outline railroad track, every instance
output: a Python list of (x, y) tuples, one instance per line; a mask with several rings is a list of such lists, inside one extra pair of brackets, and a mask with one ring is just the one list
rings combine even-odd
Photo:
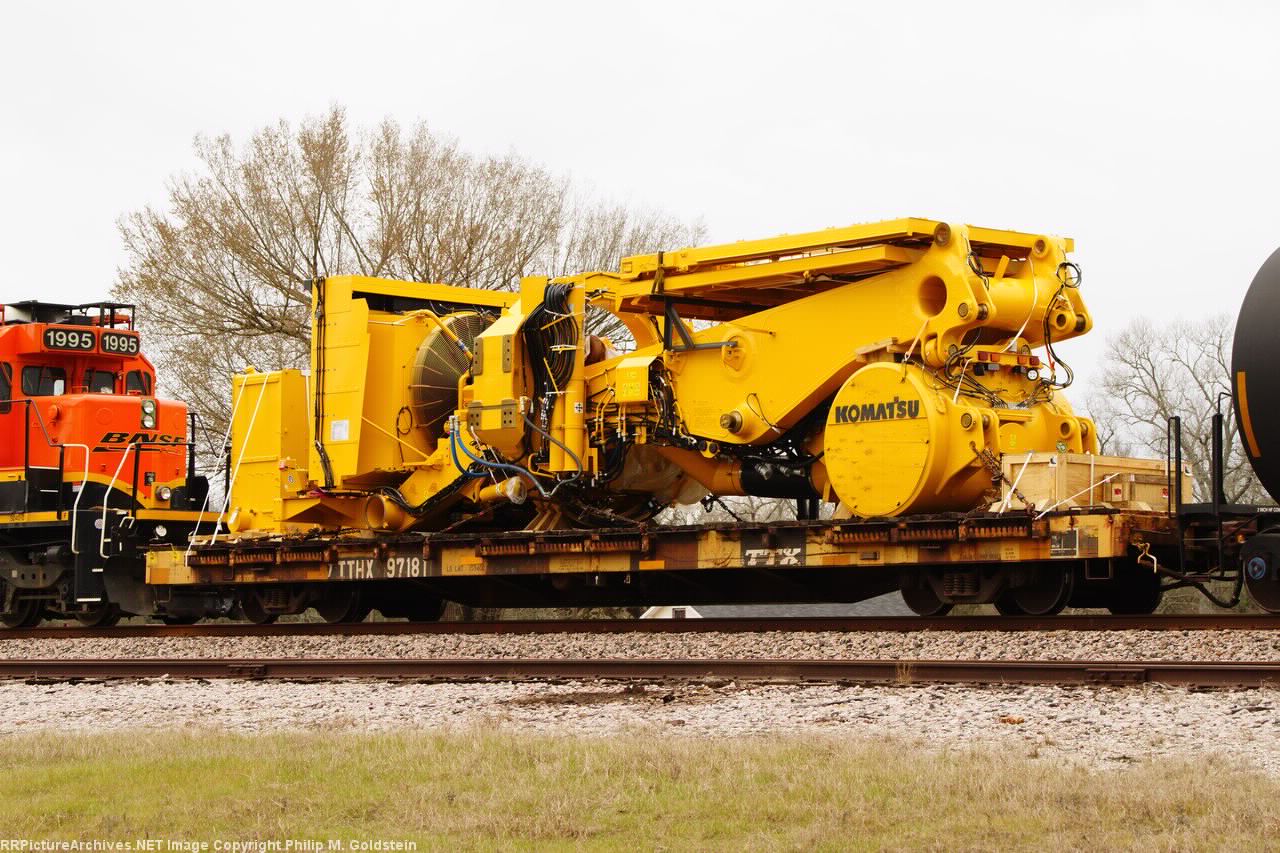
[(656, 660), (652, 659), (400, 659), (375, 658), (333, 659), (153, 658), (149, 659), (88, 659), (0, 660), (0, 679), (23, 679), (40, 683), (116, 679), (198, 679), (303, 680), (369, 679), (462, 682), (473, 681), (553, 681), (576, 680), (649, 681), (730, 679), (736, 682), (784, 682), (862, 684), (1034, 684), (1120, 686), (1153, 683), (1200, 688), (1251, 688), (1280, 685), (1280, 662), (1169, 662), (953, 660), (819, 660), (741, 659)]
[(216, 623), (186, 626), (132, 625), (109, 628), (45, 627), (26, 630), (0, 630), (0, 641), (39, 639), (100, 639), (170, 637), (247, 637), (442, 634), (693, 633), (755, 633), (773, 631), (811, 632), (1018, 631), (1223, 630), (1280, 630), (1280, 617), (1273, 615), (1195, 614), (1135, 616), (1072, 615), (1051, 617), (955, 616), (936, 617), (766, 618), (623, 620), (518, 620), (490, 622), (369, 622), (352, 624), (286, 623), (267, 625)]

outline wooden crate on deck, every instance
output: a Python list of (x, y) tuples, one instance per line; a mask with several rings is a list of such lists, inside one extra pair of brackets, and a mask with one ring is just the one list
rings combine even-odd
[[(1160, 460), (1073, 453), (1057, 453), (1042, 452), (1027, 454), (1006, 454), (1002, 461), (1004, 477), (1002, 500), (991, 508), (1023, 508), (1022, 500), (1010, 496), (1011, 484), (1016, 482), (1018, 491), (1039, 510), (1094, 506), (1106, 506), (1124, 509), (1162, 511), (1172, 507), (1166, 461)], [(1192, 501), (1192, 481), (1188, 469), (1183, 467), (1183, 500)]]

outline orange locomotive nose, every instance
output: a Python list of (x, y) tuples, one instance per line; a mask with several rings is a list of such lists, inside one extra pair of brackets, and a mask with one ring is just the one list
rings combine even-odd
[(159, 484), (176, 484), (186, 473), (187, 410), (184, 404), (154, 398), (155, 370), (141, 351), (138, 334), (132, 328), (132, 312), (115, 305), (70, 306), (28, 302), (5, 306), (7, 325), (0, 326), (0, 471), (21, 471), (24, 480), (30, 470), (59, 471), (64, 484), (81, 482), (86, 477), (121, 481), (118, 486), (148, 500)]

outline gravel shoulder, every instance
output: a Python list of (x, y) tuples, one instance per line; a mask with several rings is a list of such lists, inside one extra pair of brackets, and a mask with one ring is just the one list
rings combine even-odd
[(796, 632), (684, 634), (444, 635), (202, 638), (49, 639), (0, 642), (0, 658), (241, 657), (537, 658), (672, 658), (950, 659), (1214, 660), (1255, 661), (1280, 660), (1280, 631), (1169, 631), (937, 632), (923, 631), (908, 633), (868, 632)]
[[(444, 684), (393, 682), (264, 683), (223, 680), (207, 682), (158, 680), (70, 684), (0, 683), (0, 736), (35, 731), (120, 731), (202, 728), (250, 732), (281, 730), (447, 730), (472, 728), (589, 736), (658, 731), (696, 738), (811, 733), (903, 742), (943, 750), (988, 747), (1055, 762), (1111, 768), (1162, 757), (1220, 756), (1280, 776), (1280, 689), (1202, 692), (1152, 685), (1118, 688), (1026, 686), (1022, 687), (656, 684), (640, 687), (603, 682)], [(1280, 660), (1280, 632), (1062, 632), (1036, 633), (966, 632), (631, 635), (438, 635), (337, 637), (66, 639), (0, 642), (0, 658), (84, 657), (590, 657), (1196, 660)]]
[(475, 729), (597, 737), (623, 733), (660, 732), (698, 738), (818, 733), (830, 736), (899, 741), (924, 748), (954, 750), (987, 747), (1054, 762), (1106, 768), (1138, 763), (1164, 756), (1191, 758), (1213, 755), (1280, 777), (1280, 689), (1198, 692), (1152, 685), (1124, 688), (897, 686), (802, 686), (711, 684), (652, 684), (642, 687), (603, 682), (446, 684), (369, 682), (265, 683), (235, 681), (175, 682), (162, 681), (65, 684), (0, 683), (0, 736), (39, 731), (88, 732), (207, 728), (243, 732), (286, 730), (362, 731)]

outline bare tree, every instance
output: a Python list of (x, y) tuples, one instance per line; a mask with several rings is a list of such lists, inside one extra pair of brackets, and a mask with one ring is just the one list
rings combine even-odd
[(294, 127), (284, 121), (256, 132), (243, 146), (226, 136), (196, 139), (199, 170), (170, 180), (167, 209), (146, 208), (125, 215), (119, 223), (127, 259), (114, 292), (117, 298), (139, 304), (148, 347), (159, 364), (166, 393), (189, 400), (214, 434), (222, 431), (230, 412), (228, 374), (249, 364), (261, 370), (306, 366), (311, 281), (322, 276), (357, 274), (494, 289), (514, 287), (521, 276), (615, 267), (619, 255), (684, 246), (701, 236), (701, 229), (660, 213), (635, 212), (621, 205), (572, 200), (569, 181), (514, 155), (478, 158), (420, 124), (407, 131), (391, 120), (363, 133), (353, 133), (341, 107)]
[(1264, 502), (1268, 501), (1244, 455), (1231, 406), (1230, 365), (1234, 325), (1228, 316), (1220, 315), (1196, 321), (1184, 321), (1158, 327), (1145, 319), (1134, 319), (1123, 331), (1109, 340), (1101, 391), (1088, 400), (1090, 412), (1096, 421), (1104, 452), (1122, 454), (1140, 453), (1163, 459), (1167, 451), (1166, 428), (1171, 416), (1182, 418), (1183, 461), (1191, 468), (1197, 500), (1211, 500), (1212, 416), (1220, 402), (1225, 418), (1224, 445), (1227, 449), (1224, 470), (1224, 491), (1228, 502)]
[[(621, 257), (696, 245), (705, 238), (705, 229), (701, 222), (686, 223), (668, 214), (650, 210), (633, 210), (626, 207), (588, 198), (576, 200), (571, 206), (568, 219), (546, 264), (549, 276), (562, 276), (580, 272), (615, 270)], [(635, 348), (631, 333), (617, 317), (603, 310), (589, 309), (587, 325), (590, 332), (609, 339), (620, 352)]]
[[(663, 511), (656, 519), (660, 525), (690, 525), (711, 522), (728, 522), (732, 521), (753, 522), (788, 521), (797, 519), (797, 501), (789, 499), (754, 496), (729, 496), (711, 502), (705, 506), (698, 504), (674, 505)], [(819, 512), (820, 518), (830, 518), (836, 507), (835, 503), (821, 503)]]
[(687, 223), (660, 211), (636, 210), (590, 198), (580, 198), (571, 202), (571, 213), (548, 261), (549, 275), (558, 276), (587, 271), (616, 269), (619, 259), (624, 255), (675, 249), (698, 244), (705, 236), (705, 227), (700, 223)]

